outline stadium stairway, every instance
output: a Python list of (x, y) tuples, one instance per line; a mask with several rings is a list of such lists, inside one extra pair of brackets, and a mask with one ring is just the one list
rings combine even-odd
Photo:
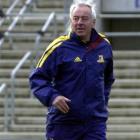
[[(111, 94), (109, 105), (110, 115), (108, 122), (108, 128), (107, 130), (108, 140), (138, 140), (140, 137), (140, 109), (139, 111), (140, 103), (140, 74), (139, 70), (140, 66), (140, 51), (114, 51), (114, 64), (116, 79), (112, 89)], [(8, 132), (3, 132), (3, 125), (4, 117), (3, 119), (4, 107), (3, 109), (4, 99), (1, 95), (0, 102), (0, 130), (1, 130), (0, 134), (0, 138), (5, 138), (5, 134), (8, 140), (17, 139), (43, 139), (45, 128), (45, 118), (46, 108), (41, 105), (35, 98), (30, 98), (30, 92), (28, 82), (29, 67), (30, 63), (26, 61), (26, 65), (22, 68), (20, 73), (17, 76), (17, 84), (15, 96), (16, 96), (15, 101), (15, 114), (16, 118), (15, 119), (15, 123), (11, 125)], [(12, 63), (12, 52), (7, 55), (6, 50), (2, 50), (2, 58), (10, 57), (10, 62), (4, 63), (1, 66), (0, 77), (0, 83), (4, 81), (9, 84), (9, 78), (8, 74), (10, 70), (9, 68), (15, 60)], [(13, 58), (18, 60), (20, 53), (13, 54)], [(10, 93), (10, 86), (7, 91)], [(2, 59), (0, 62), (4, 61)], [(14, 52), (15, 50), (10, 51)]]
[[(140, 140), (140, 109), (139, 111), (140, 103), (140, 74), (139, 70), (140, 66), (140, 51), (114, 51), (114, 64), (116, 79), (112, 89), (109, 104), (110, 117), (109, 118), (107, 128), (107, 132), (108, 140)], [(0, 95), (0, 140), (44, 140), (45, 130), (45, 116), (47, 108), (43, 107), (38, 100), (31, 96), (28, 80), (28, 76), (30, 71), (30, 60), (28, 59), (24, 64), (16, 76), (16, 81), (15, 104), (15, 121), (11, 125), (8, 132), (4, 132), (4, 95)], [(13, 46), (12, 48), (7, 38), (0, 52), (0, 83), (6, 82), (8, 86), (8, 94), (11, 95), (11, 87), (10, 74), (13, 69), (19, 61), (28, 50), (33, 50), (35, 43), (35, 37), (26, 37), (15, 36), (13, 39)], [(20, 23), (14, 28), (14, 32), (30, 32), (35, 33), (33, 32), (39, 31), (43, 23), (42, 20), (30, 20), (28, 21), (24, 21), (24, 27)], [(59, 1), (52, 0), (52, 4), (50, 1), (39, 0), (38, 3), (39, 8), (35, 9), (37, 13), (47, 13), (53, 10), (51, 8), (52, 6), (58, 13), (62, 11), (62, 6)], [(40, 45), (41, 53), (52, 39), (51, 33), (54, 27), (50, 27), (48, 32), (41, 41)], [(63, 21), (61, 16), (57, 16), (59, 24), (58, 33), (62, 33), (64, 28)], [(2, 27), (3, 32), (9, 24), (8, 20)], [(15, 10), (15, 14), (22, 5), (22, 4)], [(4, 8), (7, 9), (6, 0)], [(57, 6), (57, 8), (54, 7)]]
[[(52, 11), (56, 12), (57, 30), (57, 35), (64, 33), (64, 18), (65, 18), (61, 12), (64, 12), (62, 8), (65, 0), (58, 1), (54, 0), (48, 1), (41, 0), (37, 2), (37, 7), (32, 11), (26, 11), (24, 18), (20, 20), (12, 31), (12, 39), (13, 43), (9, 42), (8, 38), (5, 38), (5, 40), (1, 50), (0, 51), (0, 84), (5, 83), (8, 85), (7, 94), (11, 97), (11, 81), (10, 77), (12, 71), (19, 61), (27, 51), (32, 51), (32, 57), (34, 58), (36, 55), (34, 48), (35, 46), (35, 42), (36, 33), (41, 29), (44, 23), (48, 16)], [(0, 140), (20, 140), (18, 139), (25, 140), (39, 140), (44, 139), (45, 120), (46, 108), (42, 107), (42, 106), (35, 98), (31, 97), (31, 94), (29, 88), (28, 78), (31, 66), (31, 62), (29, 58), (21, 68), (16, 75), (16, 88), (14, 93), (15, 95), (15, 119), (8, 131), (9, 132), (4, 132), (4, 94), (0, 95)], [(48, 29), (44, 36), (42, 36), (41, 41), (38, 46), (41, 54), (52, 40), (54, 36), (52, 35), (54, 28), (52, 24), (51, 24)], [(9, 20), (5, 20), (0, 31), (7, 31), (7, 29), (10, 24), (11, 20), (7, 19)], [(6, 0), (2, 2), (5, 12), (8, 8), (9, 1)], [(13, 15), (17, 13), (22, 6), (22, 2), (14, 9)], [(31, 36), (27, 34), (35, 34), (35, 35)]]
[(139, 111), (140, 103), (140, 74), (139, 70), (140, 66), (140, 51), (134, 51), (130, 50), (132, 51), (114, 51), (114, 64), (116, 79), (112, 89), (111, 94), (109, 105), (110, 115), (108, 122), (108, 139), (111, 140), (136, 140), (140, 139), (140, 109)]

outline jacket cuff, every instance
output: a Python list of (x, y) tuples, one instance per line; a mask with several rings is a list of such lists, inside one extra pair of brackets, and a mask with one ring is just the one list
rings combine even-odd
[(54, 100), (57, 96), (61, 96), (59, 94), (56, 94), (52, 95), (52, 96), (49, 102), (49, 106), (52, 106), (52, 104)]

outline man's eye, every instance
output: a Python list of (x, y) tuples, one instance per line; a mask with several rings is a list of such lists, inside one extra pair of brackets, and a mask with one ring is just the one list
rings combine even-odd
[(73, 17), (73, 20), (76, 21), (80, 20), (82, 21), (86, 21), (90, 18), (86, 17)]
[(74, 17), (73, 20), (78, 21), (80, 19), (78, 17)]
[(89, 19), (87, 17), (83, 17), (82, 20), (85, 21)]

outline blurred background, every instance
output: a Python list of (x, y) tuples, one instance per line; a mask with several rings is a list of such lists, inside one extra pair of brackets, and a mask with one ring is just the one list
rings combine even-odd
[[(45, 134), (45, 117), (47, 108), (41, 105), (38, 100), (33, 97), (29, 88), (28, 77), (31, 70), (35, 65), (43, 51), (45, 50), (48, 45), (54, 38), (67, 32), (68, 26), (69, 7), (73, 0), (0, 0), (0, 140), (44, 140)], [(107, 134), (108, 140), (140, 140), (140, 62), (140, 0), (95, 0), (97, 16), (96, 27), (97, 31), (105, 34), (110, 41), (113, 47), (114, 59), (114, 64), (116, 80), (113, 86), (111, 93), (109, 105), (110, 115), (107, 127)]]

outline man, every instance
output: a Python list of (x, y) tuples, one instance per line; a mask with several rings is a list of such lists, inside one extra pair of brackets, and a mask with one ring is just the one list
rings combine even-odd
[(71, 31), (69, 35), (60, 36), (60, 37), (56, 39), (49, 45), (39, 61), (35, 70), (33, 70), (30, 76), (30, 82), (32, 91), (44, 106), (48, 107), (46, 134), (47, 140), (106, 140), (106, 121), (108, 117), (108, 103), (109, 95), (114, 78), (113, 73), (113, 63), (112, 48), (110, 44), (107, 39), (98, 34), (94, 28), (96, 15), (93, 5), (87, 2), (75, 2), (70, 8), (70, 15)]

